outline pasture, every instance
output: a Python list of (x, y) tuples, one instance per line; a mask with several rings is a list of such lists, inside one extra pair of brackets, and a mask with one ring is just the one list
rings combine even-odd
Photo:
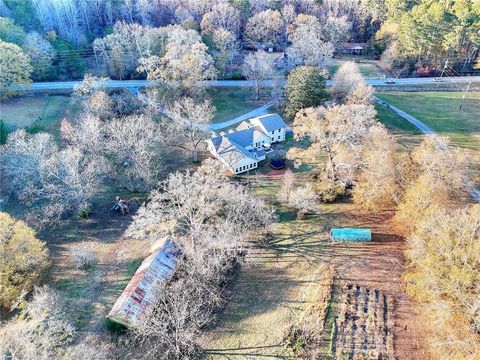
[[(469, 93), (461, 110), (459, 109), (462, 99), (462, 92), (380, 92), (375, 94), (380, 98), (403, 110), (416, 117), (441, 135), (448, 136), (451, 140), (451, 144), (475, 150), (480, 150), (480, 92), (475, 92)], [(393, 121), (390, 115), (385, 115), (389, 110), (380, 110), (387, 122)]]

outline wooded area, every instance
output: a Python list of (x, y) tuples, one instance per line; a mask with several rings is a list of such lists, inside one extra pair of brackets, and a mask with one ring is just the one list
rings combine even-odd
[[(422, 136), (405, 125), (402, 129), (387, 127), (375, 107), (374, 88), (366, 81), (362, 61), (375, 68), (375, 77), (446, 76), (480, 73), (480, 2), (473, 0), (442, 2), (429, 0), (0, 0), (0, 88), (3, 105), (23, 95), (15, 85), (37, 82), (79, 79), (62, 106), (76, 111), (62, 111), (50, 127), (39, 126), (40, 119), (18, 124), (0, 137), (0, 354), (18, 359), (215, 359), (219, 351), (233, 350), (208, 348), (224, 337), (240, 336), (225, 325), (232, 317), (238, 325), (260, 308), (266, 328), (277, 326), (275, 315), (280, 319), (281, 347), (274, 355), (299, 360), (317, 358), (396, 359), (416, 350), (427, 359), (475, 359), (480, 356), (480, 206), (469, 197), (478, 185), (478, 149), (457, 146), (448, 137), (433, 133)], [(232, 120), (219, 125), (217, 107), (222, 106), (222, 120), (232, 119), (235, 126), (270, 111), (282, 122), (282, 140), (261, 148), (268, 164), (231, 174), (207, 152), (208, 141), (218, 134), (232, 134)], [(173, 276), (164, 281), (149, 279), (155, 296), (136, 326), (127, 327), (104, 319), (109, 309), (142, 263), (150, 244), (169, 238), (177, 249)], [(328, 235), (332, 228), (367, 227), (371, 242), (336, 244)], [(250, 80), (228, 100), (208, 89), (210, 79)], [(104, 86), (111, 79), (147, 79), (155, 86), (145, 88), (110, 89)], [(420, 326), (411, 329), (421, 346), (408, 342), (407, 325), (413, 317), (418, 324), (427, 324), (426, 336)], [(362, 44), (362, 54), (343, 52), (345, 44)], [(257, 284), (258, 270), (269, 271), (270, 284)], [(313, 288), (300, 295), (299, 287), (306, 283)], [(234, 345), (243, 350), (253, 350), (250, 343)], [(238, 293), (242, 289), (256, 289), (257, 293)], [(245, 312), (240, 316), (234, 311), (236, 305)], [(458, 94), (464, 106), (466, 91)], [(240, 331), (258, 336), (252, 328)], [(269, 166), (278, 159), (281, 167)]]

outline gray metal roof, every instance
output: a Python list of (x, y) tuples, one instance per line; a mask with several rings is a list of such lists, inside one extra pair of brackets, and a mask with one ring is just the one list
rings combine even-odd
[(224, 135), (230, 140), (241, 146), (245, 147), (253, 145), (259, 139), (266, 134), (258, 127), (252, 127)]
[(283, 119), (277, 114), (269, 114), (261, 116), (260, 116), (256, 118), (268, 132), (273, 132), (271, 131), (279, 129), (283, 128), (286, 128), (287, 126)]

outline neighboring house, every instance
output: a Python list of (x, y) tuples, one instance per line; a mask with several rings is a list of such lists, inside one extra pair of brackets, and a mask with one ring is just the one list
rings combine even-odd
[(145, 313), (148, 308), (154, 301), (159, 287), (163, 286), (173, 277), (177, 264), (177, 257), (181, 254), (172, 239), (166, 239), (156, 243), (149, 254), (143, 261), (120, 296), (106, 317), (111, 320), (126, 326), (137, 326), (142, 320)]
[(207, 141), (209, 151), (228, 169), (234, 174), (242, 173), (257, 168), (259, 162), (265, 159), (267, 153), (272, 151), (271, 146), (272, 144), (285, 141), (286, 130), (287, 126), (281, 117), (277, 114), (268, 114), (241, 122), (236, 129), (214, 135), (211, 139)]
[(362, 55), (365, 47), (367, 43), (344, 43), (340, 48), (339, 52), (342, 54), (357, 55)]

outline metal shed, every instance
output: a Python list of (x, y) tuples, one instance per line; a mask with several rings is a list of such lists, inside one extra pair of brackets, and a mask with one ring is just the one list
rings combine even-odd
[(137, 325), (142, 320), (142, 316), (150, 305), (155, 301), (156, 289), (165, 284), (173, 277), (177, 264), (177, 259), (180, 253), (172, 239), (166, 239), (156, 244), (137, 270), (107, 316), (111, 320), (126, 326)]
[(372, 240), (371, 229), (353, 228), (332, 228), (330, 231), (330, 236), (331, 240), (335, 241), (354, 242), (364, 242)]

